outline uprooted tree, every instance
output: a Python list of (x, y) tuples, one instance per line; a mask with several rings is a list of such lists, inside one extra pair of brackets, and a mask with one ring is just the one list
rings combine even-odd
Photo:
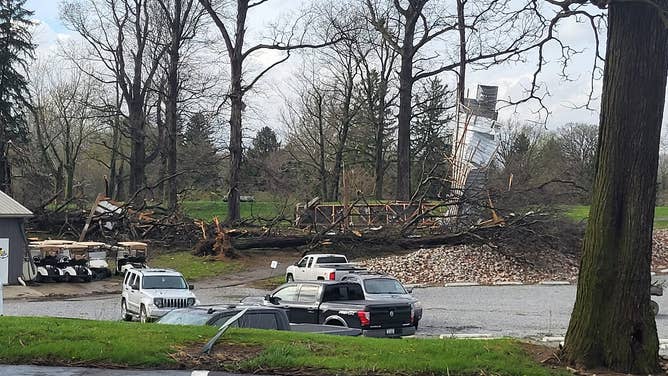
[[(651, 373), (658, 371), (658, 341), (655, 321), (650, 309), (650, 273), (652, 237), (660, 132), (664, 105), (668, 64), (668, 32), (666, 20), (668, 1), (590, 1), (596, 5), (608, 7), (608, 35), (601, 108), (599, 139), (592, 205), (584, 242), (577, 296), (566, 339), (564, 351), (568, 362), (589, 368), (604, 367), (624, 372)], [(571, 5), (577, 6), (588, 1), (561, 1), (566, 13)]]

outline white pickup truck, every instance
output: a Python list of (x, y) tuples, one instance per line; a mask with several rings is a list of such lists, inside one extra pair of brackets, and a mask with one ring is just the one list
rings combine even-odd
[(286, 271), (286, 282), (299, 281), (332, 280), (340, 280), (345, 275), (351, 272), (366, 270), (348, 262), (346, 256), (338, 254), (312, 254), (304, 257), (297, 263), (288, 267)]

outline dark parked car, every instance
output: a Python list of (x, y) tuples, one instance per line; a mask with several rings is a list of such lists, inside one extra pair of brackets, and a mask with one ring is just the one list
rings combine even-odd
[(341, 281), (355, 282), (360, 284), (364, 292), (365, 300), (404, 300), (410, 303), (413, 310), (413, 319), (416, 329), (422, 317), (423, 310), (420, 301), (411, 295), (412, 291), (405, 288), (396, 278), (383, 274), (368, 272), (358, 272), (345, 275)]
[(245, 308), (250, 308), (233, 326), (237, 327), (280, 330), (291, 330), (287, 316), (283, 310), (269, 307), (257, 306), (223, 306), (198, 306), (172, 310), (157, 321), (159, 323), (181, 325), (204, 325), (221, 326), (230, 318)]
[(286, 309), (290, 323), (299, 323), (337, 325), (352, 328), (360, 328), (365, 336), (380, 337), (398, 337), (411, 335), (415, 333), (415, 326), (411, 304), (404, 300), (381, 300), (373, 301), (365, 300), (362, 288), (359, 283), (334, 281), (314, 281), (310, 282), (286, 283), (264, 298), (263, 305)]
[(248, 305), (217, 305), (215, 306), (198, 306), (173, 310), (163, 316), (157, 323), (179, 325), (201, 325), (222, 326), (230, 318), (246, 308), (249, 309), (240, 319), (231, 325), (235, 327), (294, 331), (323, 334), (354, 336), (361, 335), (361, 330), (328, 325), (294, 324), (289, 322), (286, 311), (280, 308)]

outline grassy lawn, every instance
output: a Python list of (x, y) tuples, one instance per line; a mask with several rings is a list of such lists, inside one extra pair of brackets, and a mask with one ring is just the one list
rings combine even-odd
[[(570, 218), (574, 220), (578, 221), (587, 220), (589, 213), (589, 206), (577, 205), (566, 207), (566, 215)], [(654, 229), (661, 229), (668, 228), (668, 207), (664, 206), (656, 207), (655, 210)]]
[[(181, 203), (184, 212), (190, 217), (210, 221), (215, 215), (222, 219), (226, 218), (228, 206), (226, 201), (185, 201)], [(264, 202), (259, 201), (255, 202), (241, 202), (241, 218), (259, 217), (267, 219), (273, 218), (280, 214), (284, 202), (276, 202), (270, 201)], [(294, 206), (289, 203), (284, 215), (290, 217), (294, 210)]]
[(82, 362), (86, 364), (102, 363), (124, 366), (157, 367), (175, 362), (168, 355), (174, 351), (174, 344), (204, 343), (217, 331), (212, 327), (184, 327), (176, 328), (165, 326), (158, 327), (151, 325), (139, 325), (135, 323), (94, 321), (73, 319), (35, 318), (10, 317), (0, 317), (0, 325), (3, 329), (0, 335), (0, 362), (5, 363), (47, 363), (54, 360), (58, 363), (75, 364)]
[(169, 253), (159, 255), (150, 259), (149, 264), (151, 267), (170, 268), (181, 272), (188, 281), (192, 281), (204, 278), (228, 274), (240, 271), (244, 268), (242, 263), (234, 261), (223, 261), (202, 257), (192, 255), (189, 251), (181, 251), (177, 252)]
[[(318, 374), (345, 374), (349, 375), (386, 374), (422, 375), (426, 374), (471, 375), (485, 374), (506, 375), (568, 375), (566, 371), (549, 369), (531, 359), (519, 342), (510, 339), (485, 341), (453, 339), (388, 339), (356, 338), (286, 332), (239, 329), (230, 329), (216, 345), (223, 352), (227, 349), (257, 349), (247, 353), (245, 359), (233, 361), (216, 359), (208, 363), (205, 355), (196, 359), (222, 370), (269, 373), (273, 370), (285, 374), (296, 369), (317, 370)], [(184, 366), (176, 355), (180, 349), (189, 348), (191, 354), (208, 340), (216, 332), (214, 327), (195, 327), (115, 322), (105, 322), (71, 319), (8, 317), (0, 317), (0, 363), (19, 363), (63, 364), (171, 368)], [(185, 367), (194, 366), (186, 362)]]

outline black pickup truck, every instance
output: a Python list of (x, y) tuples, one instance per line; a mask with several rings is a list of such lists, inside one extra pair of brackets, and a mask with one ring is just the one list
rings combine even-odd
[(364, 294), (360, 285), (356, 283), (335, 281), (314, 281), (310, 282), (287, 283), (278, 288), (264, 298), (263, 304), (282, 308), (286, 310), (291, 323), (338, 325), (346, 327), (361, 329), (364, 336), (377, 337), (398, 337), (411, 335), (415, 333), (411, 305), (403, 301), (370, 301), (364, 300)]

